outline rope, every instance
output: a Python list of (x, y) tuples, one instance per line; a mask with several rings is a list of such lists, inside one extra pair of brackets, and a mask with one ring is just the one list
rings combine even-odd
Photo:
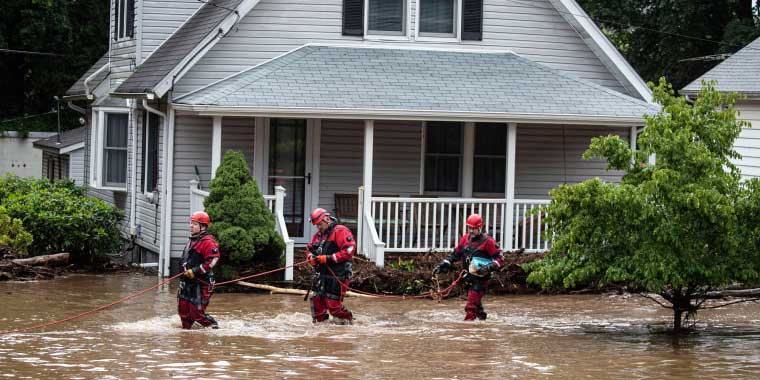
[(4, 335), (22, 332), (53, 326), (77, 319), (87, 316), (134, 298), (159, 287), (175, 279), (184, 274), (184, 271), (155, 285), (133, 294), (125, 297), (113, 302), (63, 319), (45, 323), (43, 324), (12, 330), (0, 331), (0, 335)]
[[(232, 280), (216, 283), (215, 286), (219, 286), (237, 282), (246, 280), (248, 279), (265, 275), (284, 270), (290, 267), (298, 266), (308, 262), (308, 259), (300, 262), (280, 268), (260, 273), (247, 276)], [(208, 284), (200, 280), (197, 280), (204, 283), (208, 285)]]
[(432, 292), (428, 294), (420, 295), (388, 295), (365, 292), (351, 287), (342, 283), (329, 266), (327, 268), (343, 289), (352, 291), (360, 294), (372, 296), (380, 298), (401, 299), (418, 299), (429, 298), (436, 299), (438, 295), (442, 298), (447, 297), (462, 278), (464, 274), (464, 270), (460, 272), (458, 277), (448, 287), (443, 290), (439, 290), (436, 292)]

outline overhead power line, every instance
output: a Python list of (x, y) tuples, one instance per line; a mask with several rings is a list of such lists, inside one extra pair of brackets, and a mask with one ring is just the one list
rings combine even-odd
[(31, 55), (52, 56), (57, 56), (62, 57), (66, 55), (56, 53), (42, 52), (32, 51), (20, 50), (8, 49), (4, 49), (0, 48), (0, 53), (18, 54)]

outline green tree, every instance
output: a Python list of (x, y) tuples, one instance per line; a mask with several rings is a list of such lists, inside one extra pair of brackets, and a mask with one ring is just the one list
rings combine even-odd
[(236, 277), (241, 270), (254, 263), (254, 259), (275, 257), (279, 258), (284, 248), (284, 240), (276, 233), (274, 217), (250, 174), (243, 153), (231, 150), (226, 152), (214, 178), (210, 183), (210, 193), (203, 204), (211, 220), (210, 232), (215, 236), (220, 246), (222, 257), (220, 264), (222, 276), (226, 278)]
[(663, 76), (679, 90), (720, 62), (713, 60), (683, 60), (691, 58), (703, 57), (720, 53), (733, 53), (760, 35), (760, 22), (757, 8), (753, 8), (751, 0), (718, 0), (704, 1), (682, 0), (578, 0), (585, 10), (603, 30), (639, 74), (647, 81), (654, 81)]
[[(61, 95), (99, 58), (108, 50), (109, 1), (99, 0), (3, 0), (0, 15), (0, 49), (52, 53), (57, 55), (40, 55), (0, 51), (0, 82), (4, 85), (0, 97), (0, 120), (49, 112), (55, 105), (53, 95)], [(76, 119), (81, 115), (67, 111), (62, 114), (62, 126), (66, 129), (79, 126)], [(55, 124), (55, 117), (44, 119)], [(33, 120), (25, 121), (34, 124)]]
[[(729, 160), (740, 156), (733, 150), (733, 142), (747, 123), (737, 120), (734, 108), (735, 94), (724, 95), (714, 90), (714, 83), (707, 83), (693, 106), (682, 97), (676, 97), (670, 85), (663, 80), (653, 90), (654, 100), (663, 106), (658, 114), (646, 117), (646, 127), (639, 137), (637, 151), (617, 136), (594, 138), (583, 158), (607, 158), (608, 168), (626, 171), (619, 186), (596, 179), (575, 185), (566, 185), (553, 190), (548, 208), (550, 233), (555, 235), (551, 254), (527, 267), (532, 270), (528, 280), (547, 288), (573, 288), (591, 284), (628, 283), (660, 304), (673, 309), (674, 331), (682, 332), (684, 318), (695, 317), (697, 310), (704, 307), (710, 291), (735, 283), (757, 283), (760, 266), (758, 253), (760, 230), (760, 199), (758, 182), (741, 183), (739, 170)], [(657, 155), (654, 163), (646, 163), (650, 155)], [(649, 294), (658, 294), (665, 302)]]
[(10, 217), (3, 206), (0, 206), (0, 252), (2, 252), (4, 248), (9, 249), (12, 253), (24, 256), (27, 254), (27, 248), (32, 242), (32, 235), (26, 231), (23, 227), (21, 220)]

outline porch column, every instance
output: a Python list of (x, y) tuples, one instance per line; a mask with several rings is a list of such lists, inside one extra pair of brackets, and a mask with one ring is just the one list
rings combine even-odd
[[(374, 124), (374, 120), (365, 120), (364, 137), (363, 174), (363, 180), (364, 194), (362, 208), (365, 213), (371, 211), (372, 182), (373, 146)], [(363, 214), (358, 216), (362, 218)]]
[(502, 243), (503, 249), (508, 251), (513, 250), (513, 240), (512, 231), (514, 231), (515, 183), (515, 170), (516, 148), (516, 131), (517, 127), (516, 123), (508, 123), (507, 144), (506, 151), (507, 155), (506, 164), (506, 178), (505, 191), (507, 204), (506, 209), (507, 213), (506, 217), (505, 230), (502, 235), (503, 239)]
[(462, 198), (471, 198), (473, 191), (473, 180), (474, 158), (475, 132), (475, 123), (469, 122), (464, 124), (463, 139), (463, 147), (462, 190)]
[(220, 164), (221, 160), (221, 156), (222, 120), (222, 116), (214, 116), (213, 119), (212, 147), (211, 172), (211, 179), (215, 179), (215, 173)]

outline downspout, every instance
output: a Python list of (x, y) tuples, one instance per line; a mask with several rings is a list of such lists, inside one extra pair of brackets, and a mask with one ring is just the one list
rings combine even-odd
[(84, 115), (86, 114), (86, 110), (84, 108), (74, 105), (72, 101), (68, 101), (67, 104), (68, 107), (73, 110), (79, 113)]
[(106, 63), (101, 67), (85, 79), (83, 84), (85, 89), (85, 94), (88, 100), (90, 100), (94, 99), (94, 97), (91, 93), (88, 83), (89, 82), (106, 69), (110, 68), (110, 63)]
[(132, 128), (132, 165), (131, 176), (132, 180), (131, 187), (131, 196), (130, 219), (130, 236), (133, 242), (136, 237), (136, 202), (137, 182), (136, 178), (137, 158), (137, 154), (138, 138), (136, 120), (134, 116), (135, 104), (134, 100), (129, 99), (127, 102), (128, 108), (130, 109), (129, 114), (130, 122), (129, 124)]
[(175, 113), (172, 107), (171, 100), (171, 91), (168, 96), (167, 107), (168, 120), (167, 129), (164, 135), (165, 168), (164, 183), (163, 189), (165, 202), (163, 206), (163, 221), (162, 225), (163, 231), (162, 251), (163, 255), (160, 257), (159, 276), (168, 276), (171, 256), (171, 226), (173, 174), (174, 131)]

